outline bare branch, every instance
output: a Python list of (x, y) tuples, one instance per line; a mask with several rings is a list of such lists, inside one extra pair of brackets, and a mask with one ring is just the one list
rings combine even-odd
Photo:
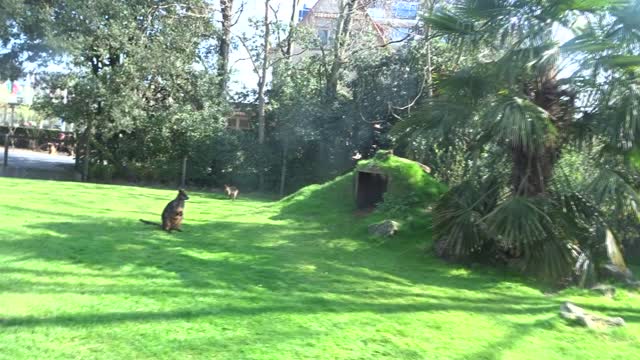
[(208, 74), (210, 70), (207, 65), (205, 60), (204, 59), (201, 54), (197, 53), (196, 52), (196, 56), (200, 63)]
[(242, 1), (239, 8), (235, 13), (234, 16), (236, 16), (236, 17), (235, 21), (232, 22), (230, 26), (232, 27), (236, 25), (238, 22), (244, 10), (244, 5), (245, 7), (246, 3), (245, 1)]
[(418, 100), (419, 99), (420, 99), (425, 88), (427, 78), (426, 75), (426, 71), (427, 69), (425, 67), (425, 76), (423, 76), (423, 80), (419, 91), (415, 98), (407, 105), (403, 107), (392, 107), (398, 110), (404, 110), (409, 109), (415, 105)]
[(410, 38), (413, 35), (410, 33), (401, 39), (390, 41), (387, 42), (377, 46), (380, 47), (386, 47), (392, 44), (399, 43), (403, 42)]
[(240, 58), (233, 62), (232, 67), (236, 65), (238, 63), (242, 61), (251, 60), (251, 57), (248, 57), (244, 58)]
[(258, 76), (260, 68), (253, 57), (251, 53), (251, 52), (250, 48), (246, 42), (246, 39), (242, 36), (236, 36), (249, 55), (249, 61), (250, 59), (253, 66), (253, 70)]
[[(278, 4), (278, 8), (276, 9), (270, 4), (269, 3), (269, 8), (270, 8), (274, 16), (275, 22), (277, 24), (279, 24), (279, 20), (278, 15), (280, 6)], [(276, 31), (277, 43), (278, 45), (281, 44), (282, 39), (281, 38), (280, 31)]]
[(298, 56), (303, 54), (307, 51), (306, 49), (291, 55), (287, 57), (287, 56), (280, 57), (276, 59), (269, 64), (269, 67), (273, 67), (273, 66), (281, 61), (289, 59), (292, 57)]

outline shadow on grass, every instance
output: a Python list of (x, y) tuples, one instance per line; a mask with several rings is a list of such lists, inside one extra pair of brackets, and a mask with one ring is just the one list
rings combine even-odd
[[(343, 289), (347, 294), (357, 290), (352, 287), (366, 281), (409, 288), (415, 284), (427, 284), (431, 286), (472, 290), (492, 288), (496, 283), (477, 281), (476, 275), (454, 276), (438, 261), (425, 262), (419, 254), (394, 252), (394, 247), (403, 246), (400, 242), (382, 248), (366, 242), (346, 242), (339, 234), (328, 231), (321, 225), (311, 223), (303, 224), (261, 224), (221, 221), (185, 225), (184, 232), (168, 234), (132, 219), (105, 218), (98, 223), (90, 216), (71, 222), (38, 223), (30, 226), (29, 236), (19, 236), (0, 230), (0, 236), (9, 240), (0, 242), (0, 252), (88, 266), (100, 271), (106, 268), (117, 269), (125, 265), (132, 265), (142, 268), (154, 268), (179, 277), (185, 287), (206, 287), (219, 286), (237, 288), (259, 286), (271, 290), (292, 290), (316, 288), (333, 290)], [(497, 282), (503, 279), (499, 276), (493, 279)]]
[(153, 321), (186, 320), (210, 316), (224, 317), (253, 316), (271, 313), (290, 314), (298, 313), (303, 314), (330, 313), (368, 312), (380, 314), (412, 313), (446, 311), (462, 311), (489, 314), (539, 314), (549, 312), (553, 306), (547, 305), (532, 307), (525, 309), (510, 309), (496, 303), (468, 301), (461, 299), (452, 299), (456, 301), (449, 303), (444, 302), (419, 304), (381, 303), (330, 300), (318, 297), (300, 297), (294, 302), (281, 299), (280, 304), (276, 303), (241, 307), (232, 305), (213, 308), (190, 308), (182, 310), (163, 311), (159, 312), (141, 311), (96, 313), (61, 315), (43, 318), (25, 316), (4, 319), (0, 319), (0, 326), (43, 326), (47, 325), (68, 326), (91, 324), (104, 324), (134, 321), (141, 321), (146, 322)]
[[(36, 270), (3, 263), (0, 272), (10, 277), (0, 280), (0, 291), (40, 294), (84, 294), (187, 299), (199, 298), (198, 302), (165, 311), (126, 311), (82, 312), (43, 317), (33, 316), (16, 316), (0, 318), (0, 327), (27, 328), (45, 326), (69, 327), (134, 322), (188, 321), (202, 318), (249, 317), (271, 314), (315, 314), (374, 313), (382, 316), (395, 314), (460, 312), (486, 316), (541, 316), (558, 311), (559, 302), (548, 298), (502, 291), (500, 285), (513, 279), (497, 274), (458, 273), (438, 260), (424, 257), (412, 248), (411, 240), (398, 239), (381, 247), (365, 240), (347, 241), (339, 231), (328, 230), (325, 224), (314, 222), (286, 222), (260, 223), (221, 221), (186, 223), (183, 233), (168, 234), (140, 223), (136, 219), (104, 218), (97, 222), (94, 216), (77, 217), (73, 222), (34, 223), (25, 234), (12, 234), (0, 229), (0, 253), (65, 264), (80, 265), (84, 272), (80, 273), (55, 269)], [(514, 341), (548, 325), (543, 321), (523, 322), (504, 320), (510, 334), (495, 344), (506, 350)], [(477, 358), (488, 357), (492, 349), (473, 355)], [(159, 286), (144, 286), (145, 281), (159, 281)], [(127, 265), (127, 273), (120, 272)]]
[[(187, 224), (183, 233), (167, 234), (137, 221), (105, 218), (100, 224), (85, 218), (72, 222), (35, 223), (24, 236), (10, 235), (7, 241), (0, 242), (0, 252), (59, 262), (83, 265), (104, 275), (94, 274), (89, 276), (106, 278), (124, 276), (111, 273), (125, 265), (160, 270), (167, 280), (178, 279), (182, 288), (174, 291), (180, 293), (185, 289), (231, 289), (252, 292), (257, 287), (285, 296), (292, 293), (311, 294), (322, 292), (364, 299), (401, 299), (405, 297), (440, 299), (437, 289), (486, 290), (487, 298), (479, 305), (490, 310), (494, 301), (505, 301), (490, 290), (504, 278), (472, 275), (457, 276), (435, 259), (427, 263), (419, 255), (399, 252), (393, 247), (401, 244), (379, 247), (363, 241), (353, 248), (353, 243), (342, 244), (344, 239), (313, 224), (303, 226), (279, 224), (261, 224), (220, 221), (203, 224)], [(20, 291), (54, 291), (58, 287), (50, 282), (43, 284), (25, 282), (23, 289), (16, 283), (6, 284), (5, 290)], [(544, 305), (549, 302), (523, 297), (518, 299), (519, 303), (534, 306)], [(55, 278), (66, 276), (64, 272), (31, 271), (32, 274)], [(416, 284), (427, 285), (435, 290), (421, 293), (407, 292)], [(119, 293), (144, 293), (146, 289), (115, 287), (113, 291)], [(407, 311), (423, 311), (434, 304), (429, 303), (418, 307), (406, 307)], [(453, 302), (466, 301), (463, 296), (450, 296), (441, 299)], [(4, 272), (30, 271), (19, 268), (4, 267)], [(95, 292), (108, 292), (111, 286), (100, 286)], [(91, 292), (91, 286), (83, 286), (82, 291)], [(59, 283), (59, 291), (65, 291), (63, 283)], [(505, 314), (512, 311), (504, 307)]]

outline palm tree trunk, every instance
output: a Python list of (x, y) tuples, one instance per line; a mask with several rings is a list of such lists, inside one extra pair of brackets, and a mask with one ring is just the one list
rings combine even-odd
[(547, 192), (547, 188), (552, 175), (557, 156), (557, 148), (548, 145), (541, 153), (533, 153), (527, 152), (521, 149), (512, 149), (512, 159), (513, 163), (512, 172), (512, 183), (514, 195), (529, 197), (541, 195)]
[[(553, 175), (554, 167), (560, 154), (560, 145), (566, 140), (566, 126), (571, 119), (574, 106), (574, 95), (560, 89), (556, 77), (557, 72), (554, 67), (550, 67), (540, 74), (538, 82), (534, 86), (535, 90), (530, 97), (531, 101), (546, 111), (558, 132), (554, 137), (550, 137), (543, 149), (538, 152), (526, 150), (520, 147), (512, 147), (512, 184), (514, 194), (522, 196), (538, 196), (546, 193), (549, 182)], [(565, 97), (570, 100), (563, 99)]]

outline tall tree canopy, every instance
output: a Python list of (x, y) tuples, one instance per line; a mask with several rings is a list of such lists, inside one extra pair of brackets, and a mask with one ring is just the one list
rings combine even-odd
[(112, 164), (119, 170), (135, 163), (158, 161), (165, 164), (189, 153), (190, 140), (206, 135), (222, 127), (223, 98), (213, 76), (199, 67), (201, 46), (214, 34), (209, 3), (201, 0), (189, 0), (173, 3), (166, 3), (148, 0), (130, 1), (93, 0), (89, 1), (53, 1), (37, 2), (12, 0), (9, 4), (8, 20), (2, 33), (6, 35), (5, 44), (8, 49), (3, 68), (19, 69), (22, 61), (64, 62), (71, 70), (42, 77), (49, 90), (64, 89), (55, 96), (42, 98), (37, 107), (44, 112), (80, 126), (84, 131), (86, 145), (94, 145), (95, 160)]

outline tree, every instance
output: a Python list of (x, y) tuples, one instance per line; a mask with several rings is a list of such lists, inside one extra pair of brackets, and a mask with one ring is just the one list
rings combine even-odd
[(356, 5), (358, 4), (358, 0), (342, 0), (340, 1), (338, 18), (335, 33), (337, 34), (336, 38), (333, 42), (333, 57), (329, 71), (327, 75), (327, 86), (326, 88), (327, 98), (334, 99), (336, 95), (340, 71), (343, 65), (346, 60), (347, 42), (351, 33), (352, 17), (354, 16), (354, 12), (359, 10)]
[(228, 91), (227, 87), (229, 78), (229, 56), (232, 43), (232, 29), (237, 23), (243, 12), (245, 4), (243, 0), (238, 9), (234, 13), (234, 0), (220, 0), (221, 23), (221, 27), (217, 37), (217, 74), (219, 81), (219, 91), (224, 94)]
[(69, 89), (69, 104), (64, 104), (47, 98), (43, 99), (38, 107), (52, 115), (59, 116), (85, 129), (85, 178), (93, 153), (97, 165), (107, 163), (123, 171), (145, 161), (167, 164), (188, 155), (191, 140), (221, 126), (220, 111), (223, 107), (220, 96), (214, 96), (213, 77), (192, 67), (198, 60), (200, 47), (213, 31), (207, 2), (197, 0), (168, 4), (159, 4), (154, 1), (120, 2), (95, 0), (72, 2), (54, 2), (49, 11), (49, 32), (43, 41), (58, 44), (72, 66), (69, 74), (52, 76), (44, 80), (52, 88)]
[(229, 55), (231, 44), (231, 32), (233, 8), (233, 0), (220, 0), (220, 5), (222, 17), (222, 28), (218, 40), (218, 61), (217, 72), (220, 83), (220, 89), (223, 93), (226, 91), (228, 79)]
[[(505, 256), (524, 260), (527, 267), (554, 279), (568, 276), (576, 264), (592, 264), (581, 269), (594, 268), (604, 251), (605, 232), (616, 231), (614, 218), (637, 211), (640, 200), (633, 187), (638, 175), (627, 164), (631, 149), (636, 146), (640, 130), (637, 112), (638, 93), (632, 89), (638, 86), (637, 57), (633, 55), (640, 44), (637, 23), (629, 19), (639, 16), (640, 5), (592, 1), (587, 3), (566, 1), (458, 1), (427, 18), (428, 25), (449, 43), (470, 54), (481, 51), (480, 56), (458, 71), (441, 77), (436, 85), (439, 96), (427, 102), (402, 125), (405, 138), (440, 133), (440, 146), (464, 147), (467, 155), (464, 180), (441, 199), (435, 210), (435, 231), (441, 254), (456, 258)], [(588, 154), (593, 147), (599, 150), (592, 159), (589, 180), (581, 182), (566, 171), (569, 154)], [(577, 70), (566, 79), (559, 78), (559, 60), (566, 57), (580, 59)], [(578, 35), (571, 41), (559, 47), (553, 38), (553, 28), (568, 26)], [(468, 137), (470, 141), (459, 142), (459, 136)]]

